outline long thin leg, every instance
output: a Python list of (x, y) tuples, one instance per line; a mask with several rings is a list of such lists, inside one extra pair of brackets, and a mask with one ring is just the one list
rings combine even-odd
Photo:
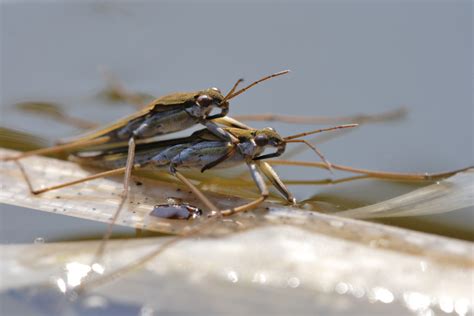
[(372, 177), (365, 175), (356, 175), (358, 176), (354, 176), (337, 179), (330, 179), (312, 180), (284, 180), (285, 184), (290, 185), (332, 185), (349, 182), (359, 180), (368, 179)]
[(81, 183), (100, 178), (122, 174), (126, 171), (125, 167), (115, 169), (103, 172), (96, 174), (83, 178), (48, 187), (37, 190), (34, 190), (28, 177), (22, 165), (18, 162), (17, 162), (24, 177), (29, 187), (32, 194), (39, 194), (58, 189), (70, 186)]
[(252, 177), (260, 192), (261, 196), (257, 199), (244, 205), (230, 209), (222, 210), (221, 213), (224, 216), (229, 216), (241, 212), (247, 211), (255, 208), (263, 202), (268, 196), (269, 192), (261, 173), (259, 171), (255, 162), (248, 162), (247, 164), (251, 173)]
[[(166, 242), (156, 250), (151, 252), (146, 256), (134, 262), (116, 270), (104, 276), (81, 284), (74, 290), (78, 293), (81, 293), (89, 288), (103, 284), (112, 281), (117, 278), (142, 266), (175, 244), (186, 239), (204, 232), (206, 228), (209, 229), (211, 223), (216, 223), (219, 218), (221, 213), (217, 207), (205, 197), (203, 193), (192, 184), (189, 180), (176, 170), (174, 166), (171, 166), (170, 171), (174, 175), (188, 187), (214, 214), (219, 216), (211, 216), (200, 225), (192, 229), (182, 236), (174, 238)], [(93, 259), (93, 264), (97, 262), (97, 253)]]
[(211, 211), (211, 215), (218, 215), (221, 213), (219, 210), (205, 195), (182, 174), (175, 170), (172, 170), (172, 174), (174, 175), (190, 189), (202, 203), (206, 205)]
[(123, 190), (121, 194), (121, 200), (117, 209), (108, 224), (106, 232), (103, 236), (95, 255), (92, 264), (96, 263), (99, 264), (104, 253), (107, 241), (109, 240), (113, 230), (113, 228), (127, 200), (129, 193), (129, 188), (131, 173), (134, 167), (135, 153), (135, 141), (133, 137), (129, 139), (128, 148), (128, 152), (124, 175)]
[[(354, 173), (363, 174), (375, 178), (394, 180), (411, 181), (433, 181), (451, 176), (455, 174), (469, 169), (474, 168), (474, 166), (470, 166), (468, 167), (446, 172), (434, 173), (405, 173), (389, 172), (355, 168), (347, 166), (339, 165), (333, 163), (332, 165), (333, 169)], [(317, 162), (309, 162), (285, 160), (274, 160), (272, 161), (267, 161), (272, 165), (286, 165), (308, 167), (313, 167), (325, 169), (328, 169), (327, 165), (323, 163)]]
[(126, 197), (128, 195), (130, 179), (132, 170), (134, 166), (135, 155), (135, 151), (136, 147), (135, 140), (133, 137), (131, 137), (128, 144), (128, 150), (126, 166), (125, 165), (126, 169), (124, 176), (124, 187), (122, 195)]
[(30, 193), (35, 194), (36, 194), (32, 184), (23, 166), (19, 160), (16, 160), (14, 161), (19, 168), (22, 175), (25, 181), (30, 192)]
[(362, 124), (392, 121), (404, 118), (407, 112), (406, 108), (402, 107), (397, 109), (379, 114), (369, 115), (363, 114), (348, 116), (333, 117), (321, 116), (309, 116), (287, 115), (282, 115), (270, 113), (247, 115), (240, 115), (234, 116), (235, 119), (245, 121), (258, 121), (281, 122), (293, 124), (333, 124), (356, 123)]
[[(76, 293), (81, 293), (88, 289), (110, 282), (123, 275), (137, 269), (156, 257), (175, 244), (186, 239), (197, 235), (204, 232), (206, 230), (212, 228), (213, 224), (218, 223), (219, 216), (212, 216), (196, 227), (193, 228), (182, 236), (174, 238), (166, 242), (157, 249), (151, 252), (147, 255), (135, 261), (104, 276), (94, 279), (90, 281), (84, 282), (75, 289)], [(218, 213), (224, 215), (230, 215), (254, 208), (264, 201), (269, 193), (262, 176), (257, 169), (256, 163), (250, 162), (248, 165), (255, 182), (260, 190), (261, 194), (260, 198), (245, 205)], [(202, 201), (206, 205), (209, 203), (208, 207), (212, 209), (212, 205), (202, 193), (186, 178), (177, 171), (171, 168), (172, 173), (192, 190)]]
[(124, 187), (121, 196), (121, 200), (117, 209), (112, 217), (111, 221), (109, 222), (107, 230), (103, 237), (94, 257), (92, 264), (99, 263), (100, 260), (105, 250), (106, 243), (110, 238), (113, 227), (120, 214), (127, 199), (129, 190), (130, 175), (133, 168), (139, 168), (139, 165), (133, 165), (135, 144), (133, 140), (129, 144), (129, 155), (127, 159), (127, 165), (124, 167), (103, 172), (80, 179), (45, 188), (38, 190), (34, 190), (28, 177), (22, 165), (18, 162), (17, 162), (30, 190), (34, 194), (38, 194), (62, 188), (100, 178), (125, 173), (124, 180)]
[[(170, 171), (174, 175), (190, 189), (201, 201), (204, 204), (212, 211), (211, 216), (215, 215), (219, 215), (228, 216), (241, 212), (253, 209), (263, 202), (268, 196), (269, 192), (264, 180), (261, 174), (258, 170), (255, 162), (249, 162), (248, 165), (252, 176), (262, 196), (253, 201), (238, 207), (221, 211), (194, 185), (183, 175), (176, 170), (175, 166), (171, 166)], [(282, 181), (278, 179), (280, 182)]]
[(16, 160), (30, 156), (35, 155), (39, 155), (50, 154), (69, 150), (77, 148), (103, 144), (109, 141), (111, 139), (108, 137), (102, 137), (98, 138), (84, 141), (78, 141), (50, 147), (24, 152), (16, 156), (8, 157), (1, 158), (1, 160), (6, 161)]
[(289, 202), (295, 205), (296, 201), (293, 195), (288, 189), (284, 183), (279, 177), (278, 175), (272, 167), (268, 163), (264, 161), (259, 161), (258, 165), (260, 169), (277, 190), (284, 195), (288, 202)]
[(105, 275), (82, 283), (74, 291), (79, 294), (87, 290), (104, 284), (115, 280), (123, 275), (131, 272), (141, 267), (174, 245), (180, 242), (203, 233), (207, 230), (210, 230), (217, 223), (220, 217), (216, 216), (208, 218), (201, 224), (191, 229), (181, 236), (173, 238), (162, 244), (157, 249), (152, 251), (147, 255), (135, 261)]

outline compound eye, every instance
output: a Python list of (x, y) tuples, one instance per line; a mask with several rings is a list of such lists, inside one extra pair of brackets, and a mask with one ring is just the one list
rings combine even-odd
[(215, 87), (212, 87), (211, 90), (218, 92), (220, 94), (221, 94), (221, 90)]
[(265, 146), (267, 145), (269, 141), (266, 135), (257, 135), (254, 139), (255, 143), (259, 146)]
[(213, 100), (212, 98), (206, 95), (200, 95), (197, 99), (196, 101), (200, 106), (207, 107), (212, 104)]

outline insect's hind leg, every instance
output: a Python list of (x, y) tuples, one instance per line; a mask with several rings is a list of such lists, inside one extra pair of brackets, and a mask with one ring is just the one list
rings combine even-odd
[[(460, 172), (473, 168), (474, 166), (469, 166), (465, 168), (445, 172), (433, 173), (412, 173), (390, 172), (357, 168), (336, 164), (332, 164), (332, 169), (365, 175), (369, 177), (388, 180), (409, 181), (434, 181), (448, 177)], [(325, 169), (329, 169), (324, 163), (316, 162), (310, 162), (286, 160), (274, 160), (268, 162), (272, 165), (285, 165), (305, 167), (312, 167)]]
[(114, 169), (99, 173), (83, 178), (71, 181), (48, 187), (36, 190), (34, 189), (32, 184), (22, 164), (16, 159), (15, 162), (19, 168), (26, 183), (27, 183), (30, 193), (35, 195), (71, 186), (77, 184), (85, 182), (104, 177), (118, 175), (124, 173), (126, 169), (125, 167)]

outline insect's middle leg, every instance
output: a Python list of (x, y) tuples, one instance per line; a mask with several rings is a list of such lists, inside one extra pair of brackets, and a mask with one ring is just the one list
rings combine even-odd
[(196, 196), (197, 198), (211, 210), (211, 215), (218, 215), (221, 213), (219, 210), (205, 195), (194, 185), (183, 175), (175, 169), (174, 170), (170, 172), (187, 186)]
[[(391, 172), (356, 168), (343, 165), (332, 164), (333, 169), (352, 173), (364, 175), (368, 177), (388, 180), (403, 181), (434, 181), (452, 176), (457, 173), (465, 171), (474, 168), (474, 166), (470, 166), (463, 168), (446, 172), (432, 173), (413, 173)], [(274, 160), (269, 162), (271, 165), (285, 165), (305, 167), (312, 167), (324, 169), (328, 169), (326, 164), (319, 162), (293, 161), (294, 160)]]
[(255, 162), (252, 161), (247, 163), (253, 179), (257, 186), (260, 192), (260, 197), (255, 200), (243, 205), (233, 208), (221, 211), (222, 216), (229, 216), (237, 213), (246, 211), (251, 210), (259, 206), (269, 196), (269, 192), (262, 175), (259, 170)]

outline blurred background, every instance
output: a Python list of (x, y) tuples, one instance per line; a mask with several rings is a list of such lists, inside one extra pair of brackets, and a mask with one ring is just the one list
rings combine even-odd
[[(249, 82), (276, 71), (291, 69), (291, 73), (258, 86), (232, 101), (230, 114), (275, 113), (282, 114), (336, 116), (364, 113), (368, 114), (386, 112), (405, 105), (409, 115), (402, 121), (368, 125), (319, 146), (330, 161), (355, 167), (406, 172), (437, 172), (473, 165), (472, 1), (347, 1), (284, 2), (207, 1), (200, 3), (185, 1), (53, 1), (25, 2), (3, 1), (1, 5), (1, 125), (30, 132), (38, 136), (51, 140), (80, 133), (77, 129), (38, 116), (25, 114), (12, 107), (13, 103), (34, 100), (60, 102), (70, 114), (101, 123), (109, 122), (134, 111), (129, 105), (106, 105), (97, 95), (106, 85), (99, 69), (105, 68), (116, 74), (130, 90), (146, 92), (157, 96), (177, 91), (196, 90), (215, 86), (226, 92), (237, 79), (243, 77)], [(103, 234), (105, 225), (1, 205), (0, 221), (18, 224), (2, 225), (0, 233), (3, 242), (30, 242), (40, 235), (49, 241), (66, 239), (83, 234)], [(411, 190), (414, 186), (370, 180), (348, 185), (292, 187), (299, 199), (311, 197), (322, 200), (344, 200), (354, 206), (377, 202)], [(471, 240), (474, 236), (472, 209), (441, 215), (384, 221), (390, 224)], [(328, 173), (300, 168), (281, 168), (283, 178), (302, 179), (328, 178)], [(316, 125), (292, 125), (277, 123), (254, 123), (254, 127), (272, 125), (283, 135), (314, 129)], [(297, 159), (311, 161), (319, 159), (307, 151)]]

